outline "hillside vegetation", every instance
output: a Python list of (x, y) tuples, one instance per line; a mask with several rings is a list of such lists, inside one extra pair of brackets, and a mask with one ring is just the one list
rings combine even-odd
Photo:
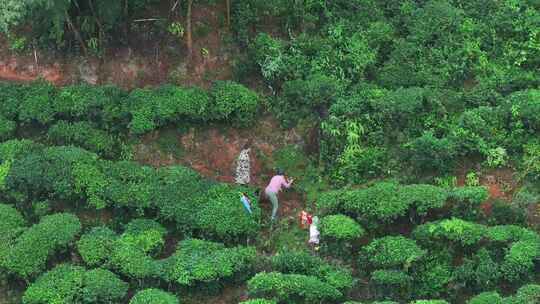
[[(372, 304), (408, 303), (413, 304), (519, 304), (540, 303), (540, 240), (537, 209), (540, 199), (540, 2), (536, 0), (407, 0), (399, 1), (363, 0), (121, 1), (97, 0), (0, 0), (0, 32), (13, 54), (30, 54), (35, 51), (108, 60), (107, 53), (117, 47), (138, 47), (152, 41), (183, 57), (190, 72), (198, 73), (197, 61), (208, 56), (208, 48), (200, 48), (197, 39), (217, 30), (227, 49), (232, 78), (210, 81), (208, 86), (182, 86), (171, 84), (127, 90), (111, 84), (94, 86), (77, 82), (60, 87), (42, 80), (26, 83), (0, 82), (0, 302), (31, 304), (60, 303), (91, 303)], [(297, 180), (291, 190), (302, 203), (284, 209), (277, 223), (270, 224), (269, 205), (257, 192), (264, 185), (239, 185), (216, 181), (186, 165), (151, 166), (135, 161), (136, 147), (166, 129), (174, 133), (166, 149), (182, 159), (181, 145), (173, 136), (188, 129), (253, 129), (271, 120), (274, 135), (291, 129), (303, 136), (304, 145), (277, 147), (269, 159), (256, 155), (267, 168), (280, 167)], [(297, 211), (304, 208), (320, 218), (321, 246), (315, 249), (307, 246), (308, 231), (297, 227)], [(217, 16), (218, 24), (192, 22), (195, 9), (203, 7)], [(252, 214), (246, 213), (238, 197), (244, 191), (252, 201)]]

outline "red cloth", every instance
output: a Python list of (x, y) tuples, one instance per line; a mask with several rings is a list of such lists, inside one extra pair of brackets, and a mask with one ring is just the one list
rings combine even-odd
[(301, 228), (305, 228), (306, 225), (311, 225), (312, 221), (312, 215), (307, 212), (304, 210), (302, 210), (299, 214), (299, 223)]

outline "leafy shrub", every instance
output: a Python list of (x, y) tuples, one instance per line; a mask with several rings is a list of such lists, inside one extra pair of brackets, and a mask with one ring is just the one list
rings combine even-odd
[(167, 230), (160, 224), (154, 220), (146, 219), (134, 219), (128, 223), (121, 238), (127, 242), (138, 248), (141, 248), (145, 253), (149, 253), (159, 251), (164, 244), (164, 238), (167, 232)]
[(343, 296), (337, 289), (330, 285), (321, 281), (315, 277), (295, 274), (283, 274), (276, 272), (269, 273), (263, 272), (257, 274), (248, 281), (248, 292), (251, 297), (256, 297), (272, 299), (279, 303), (315, 303), (319, 302), (330, 303), (334, 302)]
[(409, 185), (403, 186), (393, 182), (380, 182), (368, 188), (345, 191), (344, 190), (330, 191), (322, 193), (317, 201), (318, 210), (323, 214), (332, 214), (341, 213), (354, 216), (357, 220), (368, 228), (378, 224), (388, 223), (405, 214), (409, 211), (411, 207), (415, 207), (418, 214), (422, 215), (426, 215), (429, 210), (440, 208), (445, 204), (447, 196), (447, 191), (442, 188), (429, 185)]
[(107, 270), (101, 269), (94, 269), (86, 272), (83, 279), (84, 285), (82, 293), (83, 295), (84, 302), (93, 303), (109, 303), (113, 301), (122, 299), (126, 295), (128, 288), (128, 284), (119, 279), (115, 274)]
[(127, 93), (112, 85), (98, 86), (83, 84), (62, 87), (57, 97), (52, 102), (55, 110), (60, 117), (70, 120), (83, 120), (95, 122), (101, 128), (119, 131), (125, 129), (127, 116), (125, 112)]
[(210, 90), (210, 94), (213, 100), (213, 104), (211, 109), (214, 117), (220, 120), (231, 120), (237, 125), (246, 127), (254, 121), (259, 105), (259, 96), (253, 91), (240, 84), (229, 81), (215, 81)]
[(35, 283), (29, 286), (24, 295), (23, 299), (23, 303), (27, 304), (38, 303), (52, 303), (70, 301), (68, 302), (76, 301), (83, 283), (84, 268), (65, 264), (67, 265), (60, 265), (52, 270), (47, 272), (38, 278)]
[(119, 279), (116, 275), (107, 270), (98, 269), (87, 271), (84, 268), (67, 264), (62, 264), (47, 272), (41, 276), (32, 284), (27, 289), (23, 297), (23, 304), (30, 304), (61, 303), (108, 303), (120, 301), (126, 295), (128, 288), (128, 284)]
[(54, 85), (45, 81), (38, 81), (25, 86), (24, 97), (20, 101), (18, 115), (18, 120), (25, 122), (29, 122), (36, 121), (42, 124), (45, 124), (53, 121), (55, 114), (55, 110), (51, 101), (58, 95), (58, 91)]
[(167, 230), (154, 220), (142, 219), (136, 219), (128, 223), (124, 232), (114, 243), (114, 247), (107, 265), (112, 268), (117, 270), (121, 273), (134, 279), (141, 279), (159, 277), (162, 271), (159, 263), (152, 259), (151, 255), (159, 253), (165, 242), (164, 238)]
[(432, 132), (426, 132), (421, 136), (411, 141), (405, 145), (406, 152), (409, 163), (416, 171), (418, 173), (427, 171), (428, 172), (432, 172), (434, 171), (441, 174), (447, 173), (454, 168), (454, 164), (456, 159), (454, 143), (446, 138), (436, 138)]
[(285, 126), (290, 126), (296, 124), (300, 119), (310, 117), (314, 114), (318, 117), (322, 111), (335, 101), (342, 93), (343, 89), (342, 82), (332, 77), (317, 73), (309, 76), (306, 80), (301, 79), (297, 79), (285, 82), (282, 89), (282, 93), (277, 103), (274, 107), (277, 116)]
[(247, 275), (251, 272), (256, 256), (255, 248), (246, 247), (226, 248), (223, 244), (195, 239), (190, 239), (179, 242), (175, 253), (170, 257), (162, 261), (163, 275), (165, 280), (171, 282), (176, 282), (181, 285), (187, 286), (191, 286), (198, 283), (205, 283), (216, 282), (226, 280), (233, 280), (237, 277)]
[(272, 300), (262, 299), (252, 299), (244, 301), (243, 301), (238, 304), (276, 304), (276, 302)]
[(452, 209), (451, 211), (452, 215), (466, 220), (473, 220), (477, 219), (480, 211), (479, 207), (481, 203), (487, 199), (489, 194), (486, 188), (481, 186), (477, 187), (472, 187), (459, 187), (455, 188), (450, 191), (450, 200), (452, 204)]
[(540, 260), (540, 241), (538, 237), (535, 239), (527, 239), (518, 241), (512, 244), (506, 253), (501, 269), (504, 277), (509, 281), (516, 281), (526, 276), (530, 276), (534, 266), (534, 262)]
[[(399, 185), (395, 183), (385, 182), (381, 182), (371, 187), (364, 189), (348, 191), (340, 191), (330, 192), (322, 195), (319, 200), (319, 206), (323, 213), (337, 213), (343, 210), (347, 214), (351, 214), (355, 216), (360, 223), (364, 223), (368, 227), (375, 225), (377, 223), (388, 223), (400, 216), (404, 215), (409, 209), (408, 201), (403, 200), (399, 193)], [(330, 205), (339, 206), (337, 210), (331, 210)]]
[(242, 237), (252, 237), (256, 235), (259, 225), (256, 220), (260, 215), (260, 210), (256, 199), (251, 195), (252, 208), (253, 214), (247, 214), (243, 208), (239, 201), (239, 192), (245, 192), (246, 188), (224, 184), (219, 184), (210, 188), (203, 196), (199, 198), (199, 204), (196, 219), (196, 225), (200, 230), (205, 235), (227, 241), (232, 240), (237, 240)]
[(92, 124), (87, 122), (81, 122), (71, 123), (64, 121), (59, 121), (48, 130), (47, 135), (50, 142), (56, 145), (75, 145), (96, 153), (104, 157), (114, 157), (117, 153), (117, 143), (113, 136), (104, 131), (99, 130), (94, 128)]
[(135, 89), (129, 96), (129, 111), (133, 117), (128, 126), (134, 134), (142, 134), (168, 123), (180, 121), (184, 118), (196, 121), (202, 121), (230, 119), (235, 123), (244, 126), (252, 122), (258, 108), (259, 99), (256, 93), (239, 84), (221, 81), (215, 83), (209, 92), (196, 88), (187, 88), (168, 86), (163, 86), (156, 89)]
[(73, 200), (76, 202), (81, 198), (75, 189), (73, 168), (75, 164), (88, 163), (92, 163), (96, 161), (96, 155), (79, 148), (73, 147), (52, 147), (46, 148), (36, 147), (30, 151), (20, 155), (14, 160), (6, 177), (5, 182), (6, 188), (8, 195), (17, 201), (40, 201), (49, 199)]
[(430, 239), (442, 240), (446, 240), (462, 246), (471, 246), (477, 244), (482, 239), (483, 239), (486, 233), (486, 227), (482, 225), (466, 221), (456, 218), (448, 219), (440, 221), (427, 223), (416, 227), (413, 233), (414, 238), (424, 242), (429, 242)]
[(415, 241), (401, 236), (387, 236), (372, 240), (369, 244), (362, 248), (360, 258), (362, 263), (364, 261), (375, 267), (384, 267), (384, 268), (400, 266), (407, 266), (416, 261), (420, 260), (427, 252), (417, 245)]
[(474, 297), (467, 302), (469, 304), (502, 304), (503, 302), (503, 298), (496, 292), (484, 292)]
[(500, 266), (493, 258), (489, 251), (482, 247), (471, 259), (465, 258), (462, 264), (456, 270), (456, 280), (463, 282), (471, 289), (482, 290), (487, 290), (495, 288), (502, 275)]
[(12, 135), (16, 128), (16, 123), (13, 121), (8, 119), (1, 115), (0, 116), (0, 140), (5, 140), (9, 139)]
[(282, 251), (272, 257), (272, 266), (275, 271), (285, 274), (299, 274), (317, 277), (322, 281), (331, 285), (341, 291), (349, 290), (353, 284), (353, 278), (350, 270), (329, 264), (321, 259), (312, 255), (307, 252), (299, 251)]
[(146, 289), (136, 293), (134, 297), (130, 300), (129, 304), (179, 304), (179, 300), (173, 295), (167, 292), (157, 289)]
[(452, 251), (445, 248), (439, 251), (431, 250), (424, 260), (420, 263), (413, 265), (411, 275), (413, 279), (413, 284), (414, 288), (411, 290), (416, 298), (438, 297), (447, 290), (448, 286), (453, 282), (455, 276), (454, 272)]
[(4, 204), (0, 204), (0, 235), (4, 235), (10, 232), (10, 230), (16, 229), (25, 226), (26, 222), (22, 215), (20, 214), (18, 210), (13, 207), (14, 206)]
[(417, 213), (422, 216), (425, 216), (429, 210), (434, 209), (442, 208), (445, 204), (448, 197), (448, 192), (444, 189), (440, 187), (435, 186), (426, 184), (419, 184), (415, 185), (407, 185), (402, 187), (400, 191), (405, 200), (410, 200), (412, 205), (416, 208)]
[(321, 236), (330, 240), (345, 241), (352, 241), (361, 238), (366, 232), (361, 226), (352, 219), (344, 215), (330, 215), (325, 217), (321, 221)]
[(405, 288), (412, 281), (412, 277), (402, 271), (392, 270), (375, 270), (371, 275), (371, 279), (375, 284), (383, 286), (388, 289), (393, 287), (396, 288)]
[(155, 278), (159, 277), (162, 271), (158, 262), (155, 261), (140, 248), (133, 244), (130, 239), (121, 238), (115, 243), (115, 247), (111, 256), (107, 264), (109, 268), (111, 268), (132, 279), (142, 280), (148, 278)]
[(444, 300), (416, 300), (409, 303), (412, 304), (448, 304), (450, 303)]
[(525, 226), (527, 222), (527, 218), (526, 211), (521, 208), (516, 208), (515, 206), (508, 204), (506, 201), (496, 200), (491, 204), (491, 213), (487, 220), (489, 225), (508, 225), (512, 224)]
[(116, 239), (118, 238), (115, 232), (105, 227), (94, 227), (91, 231), (83, 235), (77, 243), (78, 250), (83, 260), (88, 266), (95, 267), (103, 265), (110, 257), (114, 248)]
[(516, 304), (521, 303), (534, 303), (539, 301), (540, 299), (540, 285), (536, 284), (529, 284), (523, 286), (519, 288), (517, 292), (514, 301), (515, 299)]
[(28, 279), (35, 276), (45, 269), (46, 263), (49, 257), (58, 250), (67, 247), (74, 239), (81, 229), (81, 225), (79, 220), (75, 215), (64, 213), (55, 214), (43, 217), (41, 221), (24, 232), (15, 242), (6, 255), (5, 259), (0, 262), (2, 267), (8, 270), (8, 272), (16, 274), (24, 279)]

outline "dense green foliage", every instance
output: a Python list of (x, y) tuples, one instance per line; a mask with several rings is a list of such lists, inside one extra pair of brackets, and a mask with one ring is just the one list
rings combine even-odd
[[(233, 291), (232, 302), (249, 297), (245, 304), (358, 303), (411, 303), (415, 304), (482, 303), (520, 304), (540, 302), (540, 243), (536, 211), (540, 196), (540, 5), (538, 1), (420, 0), (387, 1), (379, 0), (290, 1), (276, 0), (215, 1), (0, 0), (0, 34), (8, 55), (32, 53), (37, 72), (56, 54), (77, 58), (79, 70), (92, 55), (107, 61), (117, 47), (155, 58), (157, 70), (183, 74), (182, 83), (201, 83), (201, 87), (162, 86), (134, 88), (131, 92), (111, 85), (97, 86), (74, 84), (58, 87), (41, 80), (26, 84), (0, 83), (0, 291), (20, 291), (23, 303), (199, 303), (215, 301), (210, 295), (222, 290)], [(189, 129), (190, 135), (211, 127), (235, 136), (226, 144), (237, 145), (256, 141), (255, 168), (266, 175), (266, 169), (280, 167), (296, 178), (294, 199), (280, 206), (288, 212), (300, 207), (320, 217), (321, 244), (303, 252), (307, 231), (297, 228), (291, 213), (268, 225), (254, 188), (213, 181), (187, 167), (150, 161), (155, 167), (134, 162), (163, 128), (175, 135)], [(251, 198), (253, 214), (246, 213), (238, 197), (243, 191)], [(180, 159), (174, 146), (172, 163), (193, 164), (193, 158)], [(282, 141), (269, 135), (283, 132)], [(248, 129), (237, 134), (228, 127)], [(235, 81), (226, 79), (231, 71)]]
[(323, 302), (327, 303), (334, 302), (342, 296), (340, 292), (330, 285), (321, 281), (315, 277), (295, 274), (283, 274), (276, 272), (267, 273), (263, 272), (256, 275), (248, 281), (248, 289), (251, 297), (263, 297), (273, 299), (279, 303), (306, 303)]
[(161, 290), (155, 289), (146, 289), (141, 291), (140, 291), (130, 300), (129, 304), (178, 304), (180, 303), (177, 298), (173, 295), (167, 292)]
[(65, 249), (72, 243), (77, 235), (80, 231), (81, 225), (78, 218), (72, 214), (62, 213), (58, 213), (43, 218), (39, 223), (34, 225), (26, 230), (18, 237), (13, 242), (7, 249), (3, 258), (0, 262), (0, 267), (10, 273), (15, 274), (20, 277), (27, 279), (34, 277), (40, 273), (45, 269), (47, 261), (52, 255), (60, 250)]
[(47, 133), (50, 141), (56, 144), (74, 144), (109, 157), (116, 155), (118, 148), (118, 144), (112, 135), (104, 132), (103, 130), (120, 134), (127, 131), (137, 134), (144, 134), (168, 123), (174, 123), (189, 120), (197, 122), (212, 122), (233, 121), (239, 126), (248, 126), (253, 123), (259, 108), (260, 98), (255, 92), (238, 83), (230, 82), (217, 82), (207, 91), (194, 87), (190, 88), (167, 85), (155, 88), (137, 89), (129, 93), (113, 86), (97, 87), (79, 85), (57, 88), (51, 84), (43, 81), (38, 81), (24, 85), (0, 82), (0, 109), (3, 114), (0, 118), (0, 136), (5, 139), (19, 126), (35, 123), (48, 126), (56, 122)]
[(307, 252), (285, 251), (276, 254), (272, 259), (272, 269), (283, 274), (297, 274), (313, 276), (343, 292), (346, 292), (353, 287), (354, 280), (351, 271), (346, 268), (330, 264), (321, 259), (314, 256)]
[(42, 275), (32, 284), (29, 287), (25, 293), (23, 299), (24, 304), (66, 303), (109, 303), (121, 300), (127, 294), (128, 285), (111, 272), (103, 269), (86, 270), (82, 267), (66, 264), (58, 266)]
[(250, 247), (245, 247), (227, 248), (222, 244), (195, 239), (190, 239), (178, 243), (175, 253), (170, 257), (163, 261), (163, 274), (166, 281), (176, 282), (181, 285), (190, 286), (200, 283), (205, 283), (228, 280), (233, 281), (248, 276), (252, 270), (256, 257), (255, 249)]

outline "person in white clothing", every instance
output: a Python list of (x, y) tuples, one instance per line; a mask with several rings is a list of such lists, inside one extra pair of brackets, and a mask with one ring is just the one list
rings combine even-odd
[(320, 233), (318, 228), (319, 220), (317, 216), (312, 217), (312, 222), (310, 226), (309, 233), (309, 242), (308, 240), (309, 245), (313, 246), (314, 250), (318, 251), (319, 247), (319, 241)]

